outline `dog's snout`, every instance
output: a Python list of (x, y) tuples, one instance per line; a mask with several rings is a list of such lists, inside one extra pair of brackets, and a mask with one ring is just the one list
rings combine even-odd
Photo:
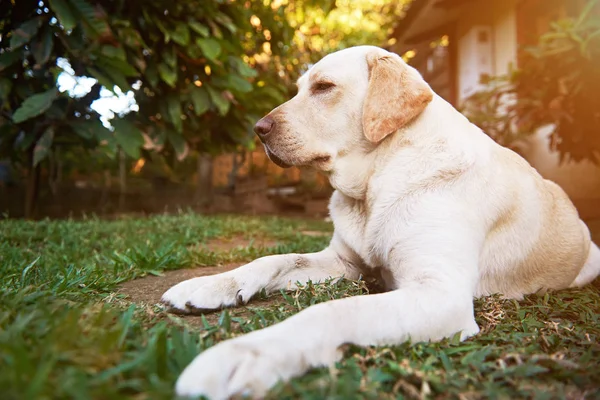
[(272, 131), (275, 124), (275, 121), (269, 116), (265, 116), (265, 117), (259, 120), (256, 124), (254, 128), (254, 132), (258, 135), (261, 140), (265, 139), (266, 136)]

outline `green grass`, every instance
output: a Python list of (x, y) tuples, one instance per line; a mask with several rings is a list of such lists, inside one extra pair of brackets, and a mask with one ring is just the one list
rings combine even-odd
[[(329, 238), (301, 235), (302, 230), (331, 230), (326, 223), (270, 218), (232, 217), (202, 217), (189, 212), (174, 216), (159, 216), (143, 219), (24, 222), (11, 220), (0, 222), (0, 399), (173, 399), (172, 387), (177, 376), (199, 351), (229, 337), (271, 325), (316, 302), (369, 292), (362, 282), (341, 281), (335, 284), (310, 285), (293, 293), (275, 295), (282, 301), (260, 307), (250, 304), (244, 318), (223, 310), (214, 325), (207, 318), (202, 329), (188, 326), (186, 319), (133, 304), (115, 293), (119, 283), (142, 276), (185, 267), (250, 260), (265, 254), (321, 250)], [(318, 369), (287, 384), (280, 384), (270, 393), (269, 398), (338, 399), (369, 398), (509, 398), (600, 398), (600, 289), (593, 286), (541, 296), (531, 296), (521, 302), (505, 301), (493, 296), (476, 302), (477, 318), (483, 333), (463, 343), (452, 340), (434, 344), (416, 344), (385, 348), (346, 348), (346, 357), (333, 369)], [(224, 252), (210, 252), (196, 245), (215, 237), (275, 238), (280, 245), (268, 249), (251, 246)]]

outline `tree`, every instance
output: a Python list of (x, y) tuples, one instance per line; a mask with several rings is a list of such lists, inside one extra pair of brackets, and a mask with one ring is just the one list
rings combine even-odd
[[(39, 181), (40, 167), (52, 149), (60, 146), (88, 150), (99, 149), (112, 158), (120, 147), (132, 158), (139, 158), (142, 152), (152, 151), (183, 160), (190, 150), (216, 152), (250, 142), (252, 122), (282, 100), (285, 86), (276, 83), (271, 68), (254, 69), (247, 64), (248, 56), (257, 53), (268, 41), (272, 55), (280, 56), (293, 32), (285, 19), (282, 8), (265, 6), (262, 2), (201, 1), (177, 2), (162, 0), (144, 3), (121, 0), (101, 0), (92, 5), (85, 0), (20, 0), (1, 3), (0, 8), (0, 98), (0, 157), (10, 157), (14, 163), (22, 163), (29, 171), (27, 215), (32, 215)], [(105, 128), (91, 105), (99, 96), (102, 86), (111, 90), (134, 91), (140, 112), (112, 120), (113, 131)], [(89, 76), (98, 80), (87, 94), (74, 98), (57, 90), (57, 76), (62, 72), (56, 61), (62, 58), (68, 60), (77, 76)], [(261, 21), (260, 26), (251, 22), (257, 18)]]
[(508, 146), (546, 126), (552, 126), (551, 148), (559, 152), (562, 161), (568, 159), (576, 161), (587, 160), (600, 164), (600, 95), (600, 18), (593, 12), (599, 1), (595, 0), (590, 2), (579, 17), (566, 19), (552, 23), (550, 31), (541, 36), (537, 45), (527, 49), (522, 60), (522, 67), (507, 76), (493, 78), (488, 81), (489, 89), (476, 94), (466, 102), (464, 109), (466, 115), (500, 143)]

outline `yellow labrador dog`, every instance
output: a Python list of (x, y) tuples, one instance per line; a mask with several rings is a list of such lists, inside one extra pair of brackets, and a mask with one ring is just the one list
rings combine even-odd
[(179, 395), (204, 395), (215, 400), (245, 393), (258, 398), (278, 381), (301, 375), (312, 367), (330, 365), (340, 358), (339, 347), (347, 342), (359, 345), (394, 345), (410, 339), (414, 341), (438, 340), (460, 332), (463, 339), (476, 334), (479, 330), (474, 318), (473, 297), (498, 293), (517, 300), (530, 293), (589, 284), (600, 272), (600, 249), (590, 241), (590, 233), (565, 193), (555, 184), (542, 178), (522, 157), (497, 144), (434, 92), (416, 70), (404, 63), (399, 56), (376, 47), (360, 46), (329, 54), (298, 80), (298, 94), (258, 122), (255, 129), (272, 161), (281, 166), (306, 165), (325, 172), (335, 190), (330, 202), (330, 214), (336, 230), (328, 248), (313, 254), (291, 254), (263, 257), (230, 272), (183, 281), (163, 294), (163, 301), (176, 310), (215, 309), (245, 303), (262, 288), (271, 293), (310, 280), (317, 282), (332, 277), (358, 278), (360, 274), (378, 268), (389, 292), (342, 299), (315, 305), (277, 325), (220, 343), (202, 353), (184, 370), (175, 387)]

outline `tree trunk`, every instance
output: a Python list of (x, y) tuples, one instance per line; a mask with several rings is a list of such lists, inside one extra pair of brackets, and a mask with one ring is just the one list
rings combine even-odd
[(196, 200), (200, 206), (206, 206), (210, 204), (212, 200), (212, 191), (213, 159), (208, 153), (200, 153), (197, 159), (197, 173), (198, 179), (196, 189)]
[(41, 171), (40, 165), (33, 166), (33, 146), (30, 152), (29, 163), (30, 167), (29, 167), (26, 192), (24, 215), (26, 219), (33, 219), (36, 212), (39, 194), (39, 187)]
[(119, 148), (119, 183), (120, 187), (119, 200), (118, 211), (123, 212), (125, 208), (125, 204), (127, 188), (127, 183), (126, 156), (123, 150)]

